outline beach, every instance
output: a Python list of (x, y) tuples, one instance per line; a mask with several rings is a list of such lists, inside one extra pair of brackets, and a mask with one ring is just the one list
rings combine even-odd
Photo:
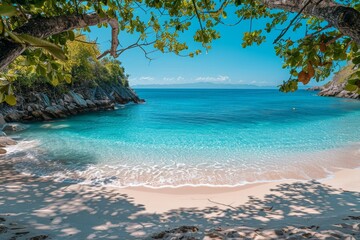
[(237, 187), (187, 187), (154, 189), (143, 187), (120, 188), (105, 186), (87, 185), (76, 183), (56, 182), (51, 178), (29, 176), (15, 171), (11, 160), (0, 160), (0, 227), (0, 239), (58, 239), (182, 239), (232, 239), (248, 238), (253, 239), (301, 239), (305, 238), (322, 239), (355, 239), (360, 236), (360, 169), (338, 169), (333, 177), (321, 180), (301, 181), (292, 180), (264, 183), (249, 184)]

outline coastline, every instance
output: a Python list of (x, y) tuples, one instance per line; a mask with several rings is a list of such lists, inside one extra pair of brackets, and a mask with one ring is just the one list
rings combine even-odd
[[(34, 177), (16, 172), (11, 161), (0, 160), (1, 178), (0, 217), (6, 221), (0, 222), (5, 232), (0, 232), (5, 237), (16, 236), (26, 238), (37, 236), (47, 236), (52, 239), (131, 239), (146, 238), (160, 234), (163, 240), (181, 236), (192, 236), (196, 239), (221, 239), (221, 236), (238, 236), (261, 239), (274, 238), (286, 238), (292, 236), (323, 238), (330, 237), (342, 239), (346, 236), (360, 237), (360, 169), (338, 169), (332, 178), (306, 181), (288, 180), (276, 182), (248, 184), (243, 186), (231, 187), (186, 187), (153, 189), (144, 187), (117, 188), (108, 186), (95, 186), (80, 184), (54, 182), (48, 177)], [(185, 225), (197, 228), (176, 229)]]

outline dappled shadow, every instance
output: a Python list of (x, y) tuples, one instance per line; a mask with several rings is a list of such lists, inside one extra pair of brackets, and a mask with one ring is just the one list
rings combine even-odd
[[(234, 231), (240, 234), (231, 237), (237, 237), (253, 238), (261, 236), (267, 239), (266, 234), (266, 230), (274, 238), (285, 238), (287, 232), (291, 235), (295, 234), (299, 239), (312, 237), (319, 238), (331, 237), (333, 239), (344, 239), (345, 236), (355, 236), (360, 237), (360, 193), (356, 192), (345, 191), (341, 189), (335, 189), (329, 186), (316, 181), (308, 181), (289, 184), (281, 184), (272, 189), (273, 194), (266, 194), (263, 200), (250, 195), (247, 203), (239, 206), (229, 205), (225, 203), (215, 202), (209, 199), (213, 203), (217, 204), (217, 206), (200, 209), (176, 209), (169, 211), (161, 216), (161, 218), (180, 225), (192, 225), (198, 227), (210, 236), (224, 238), (229, 231), (225, 231), (225, 229), (231, 229), (230, 233), (234, 235)], [(197, 234), (189, 236), (201, 236)]]
[[(286, 228), (290, 226), (306, 230), (303, 235), (307, 237), (315, 235), (307, 235), (306, 229), (310, 228), (319, 233), (326, 230), (340, 231), (345, 233), (356, 234), (360, 232), (348, 225), (344, 227), (339, 224), (347, 221), (351, 223), (360, 223), (360, 219), (348, 217), (352, 216), (360, 216), (360, 194), (333, 188), (315, 181), (279, 185), (262, 199), (250, 196), (247, 203), (239, 206), (230, 205), (210, 200), (212, 206), (201, 209), (197, 208), (185, 208), (173, 209), (163, 213), (146, 213), (144, 205), (136, 204), (131, 196), (121, 193), (121, 189), (114, 189), (97, 186), (79, 186), (74, 184), (56, 183), (48, 184), (46, 179), (41, 179), (17, 174), (6, 161), (0, 160), (0, 217), (4, 217), (8, 221), (17, 220), (16, 224), (29, 230), (23, 235), (38, 234), (48, 234), (54, 239), (134, 239), (148, 237), (153, 233), (185, 225), (192, 225), (200, 229), (196, 236), (201, 238), (205, 235), (224, 238), (219, 231), (229, 227), (236, 228), (246, 235), (240, 235), (244, 237), (253, 238), (257, 231), (264, 229), (282, 229), (278, 234), (280, 239)], [(217, 233), (208, 234), (215, 228), (220, 229)], [(238, 229), (244, 226), (248, 229)]]
[(72, 184), (60, 183), (53, 182), (49, 185), (47, 180), (21, 175), (15, 173), (10, 164), (0, 161), (0, 216), (5, 218), (7, 222), (12, 220), (12, 216), (16, 216), (16, 219), (22, 219), (16, 225), (22, 226), (31, 232), (35, 228), (38, 232), (48, 234), (56, 239), (88, 239), (132, 239), (136, 236), (140, 237), (144, 235), (143, 228), (154, 227), (153, 223), (159, 222), (158, 216), (149, 214), (141, 214), (137, 216), (135, 215), (144, 210), (144, 205), (133, 204), (133, 200), (130, 196), (102, 187), (95, 187), (81, 186), (80, 189), (74, 189)]

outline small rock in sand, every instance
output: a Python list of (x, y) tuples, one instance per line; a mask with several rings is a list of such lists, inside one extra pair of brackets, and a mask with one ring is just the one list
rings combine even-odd
[(1, 148), (0, 149), (0, 154), (5, 154), (7, 151), (5, 149)]
[(27, 127), (28, 126), (18, 123), (8, 123), (3, 126), (2, 131), (7, 132), (16, 132), (25, 130)]

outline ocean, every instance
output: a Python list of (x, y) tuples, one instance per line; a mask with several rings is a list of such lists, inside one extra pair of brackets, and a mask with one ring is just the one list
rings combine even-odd
[(360, 102), (350, 99), (319, 97), (316, 93), (302, 90), (287, 94), (271, 89), (138, 89), (137, 94), (146, 100), (146, 104), (118, 106), (116, 110), (90, 113), (53, 121), (28, 124), (28, 130), (14, 134), (20, 141), (8, 156), (13, 160), (18, 171), (39, 176), (51, 176), (58, 181), (77, 182), (86, 184), (107, 185), (122, 187), (134, 186), (161, 187), (196, 186), (235, 186), (259, 182), (276, 181), (284, 179), (316, 179), (328, 177), (339, 168), (360, 166)]

